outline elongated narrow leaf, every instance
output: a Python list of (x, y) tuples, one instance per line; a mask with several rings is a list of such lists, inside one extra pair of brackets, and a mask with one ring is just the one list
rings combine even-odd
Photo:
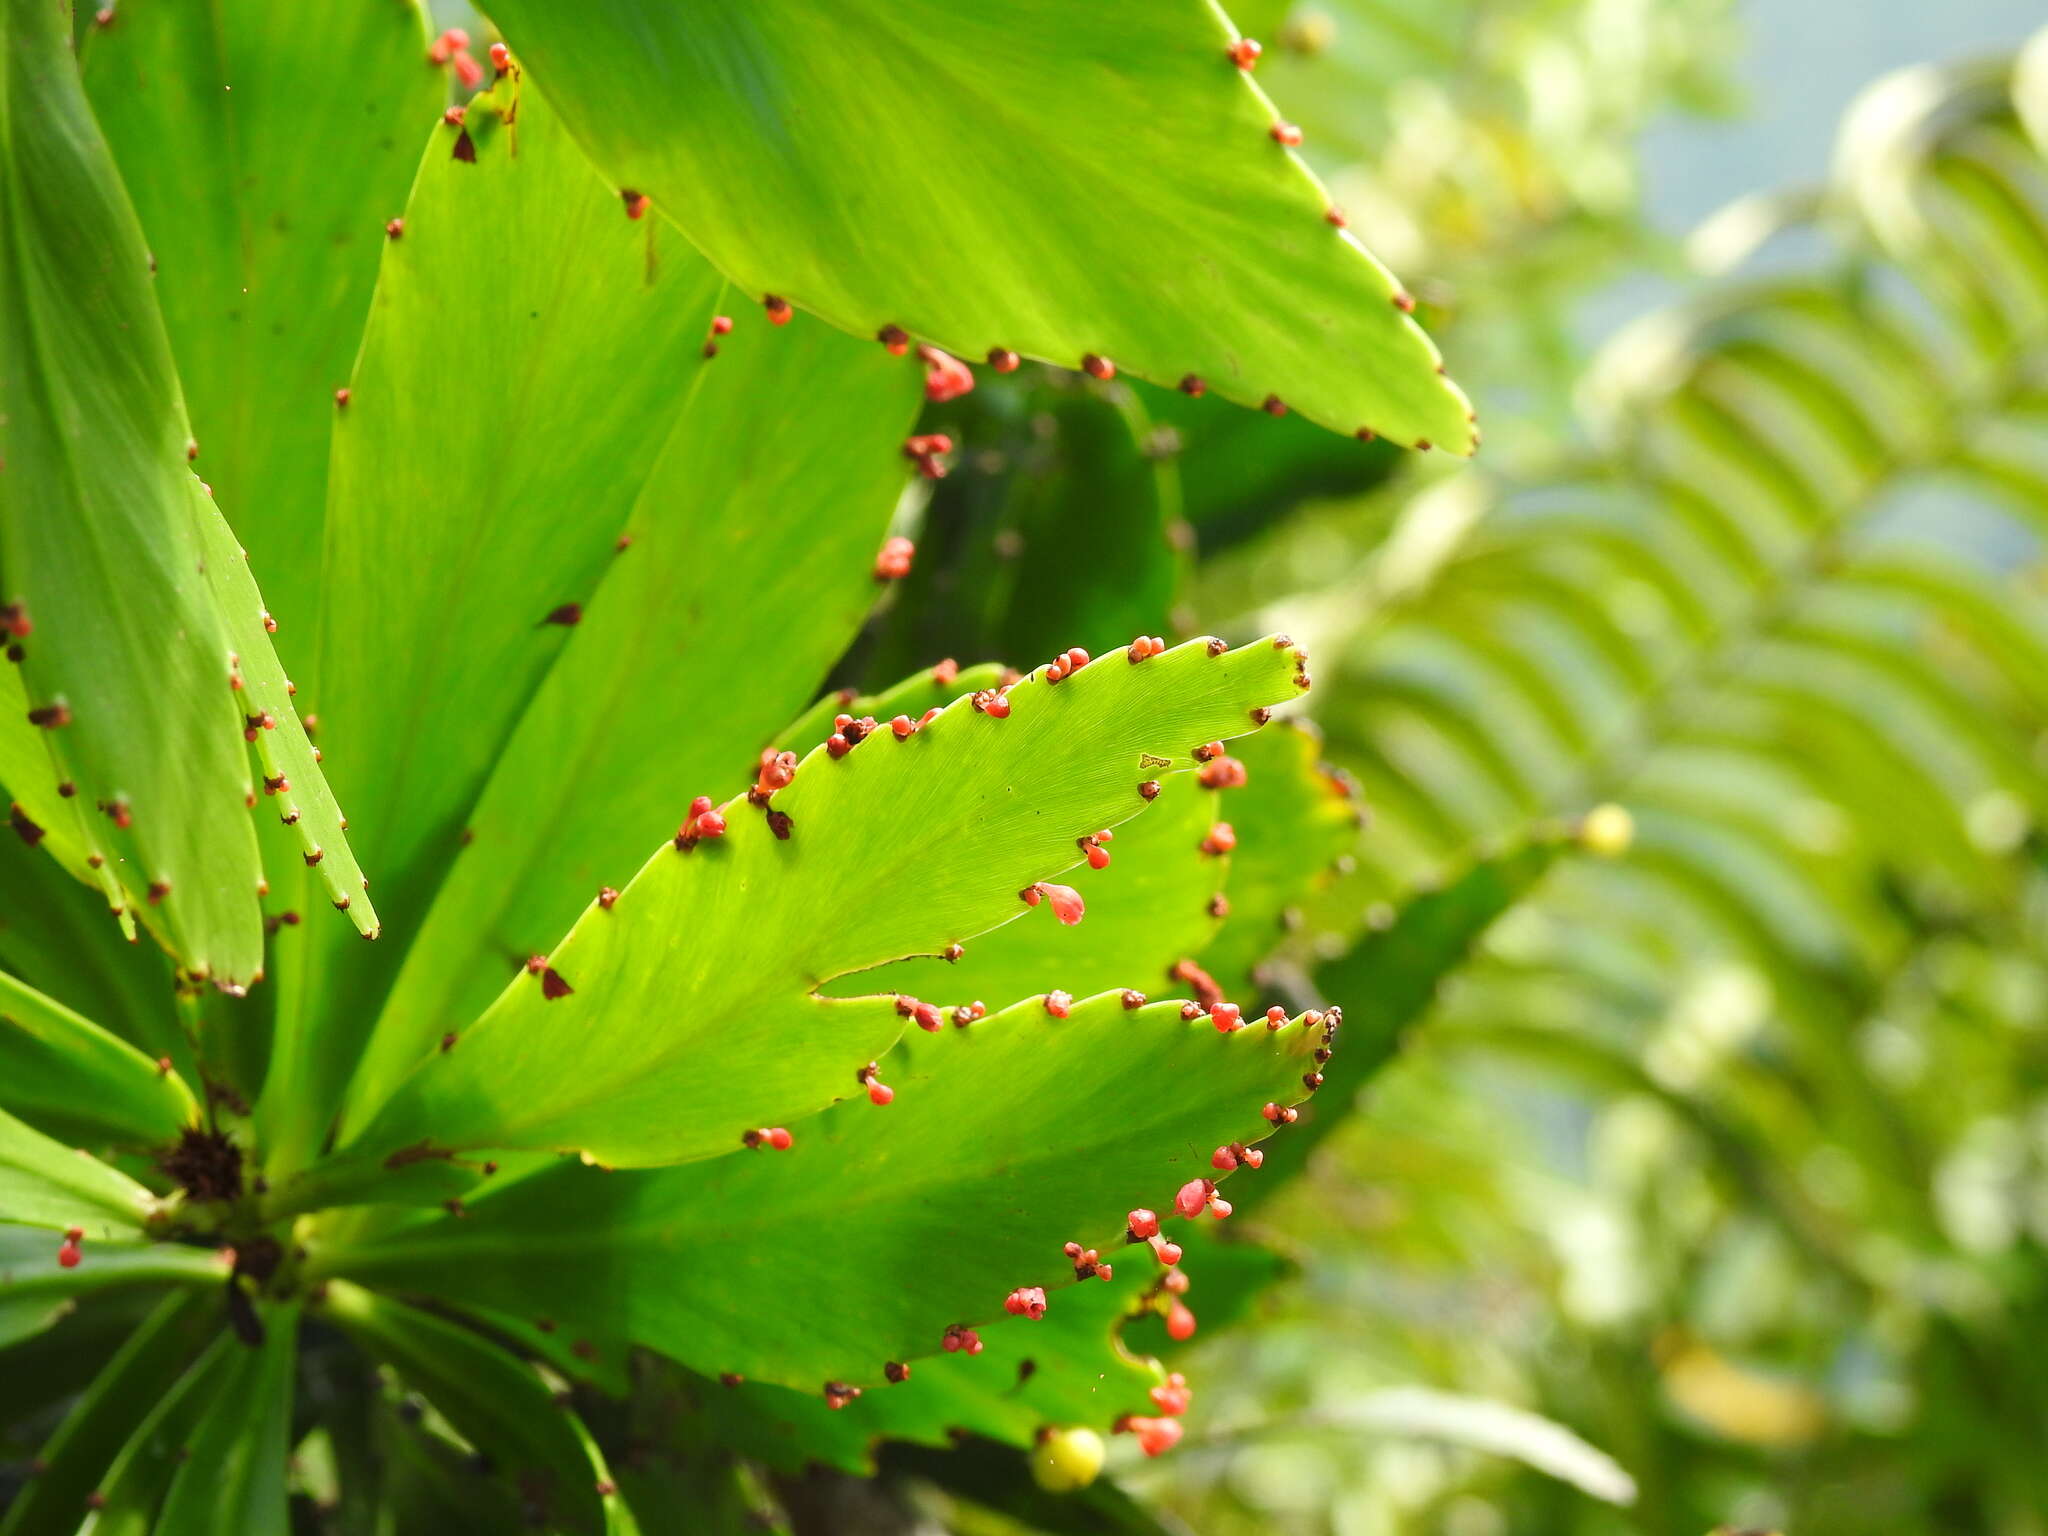
[(83, 1522), (76, 1527), (79, 1536), (153, 1536), (160, 1528), (156, 1518), (168, 1487), (186, 1461), (184, 1454), (197, 1424), (217, 1407), (222, 1392), (235, 1380), (238, 1356), (246, 1352), (231, 1336), (222, 1333), (184, 1372), (135, 1429), (97, 1484)]
[(125, 1442), (154, 1404), (163, 1399), (199, 1349), (218, 1302), (190, 1290), (165, 1296), (76, 1401), (57, 1430), (38, 1451), (39, 1473), (22, 1487), (0, 1522), (0, 1536), (66, 1536), (76, 1530), (88, 1494), (95, 1488)]
[(1609, 1456), (1558, 1423), (1509, 1404), (1418, 1387), (1404, 1387), (1366, 1394), (1334, 1407), (1323, 1421), (1377, 1435), (1415, 1436), (1513, 1458), (1608, 1503), (1626, 1505), (1635, 1502), (1636, 1481)]
[(1035, 675), (1009, 692), (1007, 719), (985, 714), (964, 698), (905, 740), (881, 728), (842, 759), (814, 750), (764, 813), (740, 799), (724, 805), (725, 836), (661, 849), (614, 901), (594, 901), (540, 973), (519, 976), (477, 1024), (418, 1066), (376, 1121), (356, 1136), (359, 1156), (498, 1146), (573, 1149), (611, 1166), (682, 1161), (730, 1150), (747, 1130), (808, 1114), (856, 1090), (852, 1073), (896, 1039), (905, 1022), (894, 998), (826, 1000), (813, 992), (819, 982), (892, 959), (939, 952), (1026, 912), (1019, 893), (1081, 860), (1076, 838), (1125, 821), (1145, 807), (1144, 784), (1193, 767), (1198, 746), (1252, 729), (1255, 713), (1306, 684), (1299, 652), (1264, 641), (1231, 652), (1198, 640), (1132, 667), (1118, 658), (1087, 666), (1055, 686)]
[(81, 1300), (103, 1292), (169, 1285), (216, 1288), (229, 1272), (221, 1251), (167, 1244), (108, 1243), (97, 1241), (92, 1223), (81, 1223), (87, 1230), (79, 1263), (68, 1268), (60, 1262), (60, 1238), (34, 1227), (0, 1224), (0, 1347), (44, 1331), (68, 1313)]
[(60, 12), (35, 0), (8, 0), (4, 154), (0, 175), (0, 383), (0, 601), (12, 605), (28, 702), (50, 750), (49, 780), (67, 784), (117, 907), (153, 899), (168, 943), (190, 969), (229, 984), (245, 984), (261, 966), (256, 841), (240, 802), (249, 782), (229, 693), (227, 648), (200, 567), (184, 460), (188, 431), (136, 220), (86, 105)]
[(679, 410), (703, 375), (701, 349), (720, 281), (681, 239), (654, 221), (635, 222), (592, 170), (538, 95), (510, 77), (470, 103), (460, 127), (429, 116), (415, 126), (425, 148), (399, 240), (386, 242), (362, 349), (337, 421), (331, 468), (319, 679), (304, 700), (320, 719), (317, 735), (393, 936), (372, 950), (334, 934), (289, 929), (279, 935), (283, 1026), (259, 1125), (277, 1171), (300, 1168), (322, 1141), (391, 979), (461, 844), (466, 819), (540, 683), (577, 630), (569, 620), (591, 602)]
[(1186, 1022), (1177, 1003), (1128, 1008), (1114, 992), (1076, 1004), (1062, 1021), (1033, 999), (969, 1027), (907, 1037), (885, 1063), (896, 1099), (884, 1108), (859, 1098), (801, 1125), (792, 1148), (738, 1151), (685, 1168), (615, 1173), (569, 1163), (474, 1204), (467, 1214), (313, 1261), (366, 1283), (492, 1305), (530, 1317), (576, 1318), (608, 1336), (648, 1345), (708, 1375), (729, 1372), (814, 1392), (832, 1380), (882, 1390), (885, 1363), (941, 1353), (947, 1326), (1000, 1320), (1013, 1287), (1046, 1286), (1056, 1308), (1077, 1281), (1061, 1245), (1070, 1240), (1114, 1255), (1128, 1211), (1142, 1205), (1171, 1214), (1176, 1189), (1190, 1178), (1213, 1177), (1211, 1150), (1269, 1134), (1263, 1103), (1300, 1101), (1327, 1031), (1301, 1023), (1220, 1034), (1204, 1016)]
[[(910, 466), (900, 451), (920, 399), (919, 372), (883, 351), (819, 327), (780, 334), (754, 317), (678, 370), (672, 428), (624, 525), (629, 546), (617, 556), (498, 760), (383, 1014), (354, 1092), (357, 1103), (378, 1104), (449, 1026), (477, 1016), (524, 957), (554, 944), (602, 886), (623, 884), (654, 842), (673, 834), (695, 794), (730, 784), (851, 642), (878, 589), (872, 566)], [(693, 253), (676, 252), (677, 267), (703, 267)]]
[(488, 1456), (495, 1471), (509, 1476), (549, 1529), (599, 1532), (606, 1529), (605, 1499), (597, 1490), (610, 1481), (603, 1459), (576, 1434), (575, 1421), (531, 1367), (475, 1332), (341, 1281), (329, 1286), (319, 1311), (359, 1340), (367, 1352), (391, 1365), (409, 1385), (423, 1394), (460, 1434)]
[(169, 0), (125, 0), (87, 33), (80, 56), (85, 88), (140, 219), (154, 262), (155, 286), (200, 452), (197, 465), (251, 552), (281, 626), (279, 645), (297, 672), (311, 666), (333, 390), (344, 383), (355, 358), (388, 220), (400, 212), (417, 166), (420, 135), (443, 103), (444, 79), (425, 59), (424, 15), (406, 1), (283, 8), (253, 0), (194, 7)]
[(182, 1079), (115, 1035), (5, 973), (0, 973), (0, 1109), (67, 1135), (86, 1134), (146, 1147), (168, 1142), (184, 1127), (198, 1122), (198, 1104)]
[(242, 1532), (254, 1536), (285, 1536), (289, 1529), (286, 1473), (293, 1419), (293, 1391), (298, 1339), (296, 1307), (264, 1307), (261, 1312), (263, 1335), (260, 1343), (236, 1342), (211, 1400), (193, 1428), (154, 1528), (155, 1536), (210, 1536), (223, 1532)]
[(103, 1162), (40, 1133), (12, 1115), (0, 1111), (0, 1222), (55, 1228), (82, 1227), (91, 1238), (137, 1233), (158, 1202), (148, 1189)]
[[(271, 662), (267, 633), (247, 635), (225, 618), (207, 571), (203, 497), (186, 464), (189, 433), (136, 219), (85, 102), (61, 17), (29, 0), (10, 0), (7, 28), (6, 151), (0, 205), (12, 236), (0, 258), (0, 550), (0, 577), (28, 712), (49, 754), (46, 783), (69, 807), (74, 838), (114, 908), (146, 907), (148, 926), (190, 973), (238, 993), (261, 974), (260, 861), (244, 803), (253, 791), (236, 692), (241, 671), (261, 674)], [(320, 773), (308, 763), (298, 790), (312, 795)]]
[(365, 938), (376, 938), (380, 927), (363, 876), (344, 833), (347, 822), (321, 772), (315, 752), (291, 702), (292, 688), (266, 638), (272, 621), (250, 572), (247, 557), (211, 500), (200, 494), (194, 500), (206, 572), (219, 603), (225, 632), (237, 661), (236, 688), (244, 718), (244, 735), (254, 743), (263, 778), (263, 800), (296, 835), (302, 860), (319, 871), (317, 882)]
[(1438, 374), (1435, 348), (1398, 306), (1395, 281), (1335, 219), (1323, 188), (1278, 141), (1276, 110), (1229, 59), (1235, 30), (1207, 0), (1110, 7), (1074, 0), (992, 8), (948, 0), (852, 4), (825, 14), (785, 0), (708, 13), (677, 4), (501, 0), (491, 10), (615, 185), (647, 195), (750, 297), (777, 296), (864, 337), (892, 323), (972, 360), (1000, 347), (1074, 368), (1091, 354), (1166, 385), (1193, 374), (1224, 396), (1255, 407), (1271, 396), (1329, 427), (1466, 450), (1473, 439), (1464, 398)]
[(1008, 923), (966, 945), (958, 962), (919, 957), (838, 979), (829, 990), (844, 997), (879, 991), (985, 1000), (992, 1008), (1056, 988), (1078, 996), (1127, 987), (1159, 995), (1188, 991), (1188, 983), (1172, 976), (1177, 961), (1199, 954), (1224, 925), (1218, 902), (1230, 873), (1230, 855), (1205, 852), (1224, 793), (1203, 787), (1193, 773), (1167, 779), (1151, 808), (1116, 831), (1104, 850), (1112, 856), (1109, 866), (1086, 877), (1087, 917), (1076, 929), (1032, 920)]

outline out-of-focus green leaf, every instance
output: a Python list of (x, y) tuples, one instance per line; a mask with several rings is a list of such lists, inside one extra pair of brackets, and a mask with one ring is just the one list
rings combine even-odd
[(96, 1240), (90, 1223), (78, 1266), (65, 1269), (58, 1261), (60, 1243), (37, 1223), (27, 1227), (0, 1224), (0, 1347), (36, 1335), (59, 1321), (83, 1298), (103, 1292), (169, 1284), (193, 1287), (216, 1287), (229, 1271), (219, 1251), (165, 1244), (102, 1243)]
[(864, 337), (892, 323), (973, 361), (1000, 347), (1075, 368), (1091, 353), (1161, 384), (1196, 375), (1218, 394), (1254, 407), (1273, 396), (1325, 426), (1466, 451), (1474, 439), (1464, 398), (1438, 372), (1435, 348), (1396, 303), (1398, 287), (1351, 232), (1333, 226), (1324, 189), (1274, 137), (1277, 112), (1227, 54), (1236, 32), (1214, 5), (1186, 0), (1134, 9), (1049, 0), (992, 11), (950, 0), (852, 7), (829, 16), (785, 3), (707, 16), (678, 7), (502, 0), (492, 12), (616, 185), (649, 195), (750, 296), (775, 295)]
[(630, 1514), (611, 1520), (609, 1507), (618, 1503), (617, 1494), (600, 1495), (597, 1488), (612, 1481), (602, 1457), (578, 1435), (574, 1416), (557, 1401), (533, 1368), (469, 1330), (339, 1280), (328, 1287), (319, 1312), (361, 1341), (368, 1352), (390, 1364), (406, 1382), (425, 1395), (462, 1435), (491, 1458), (494, 1471), (509, 1475), (548, 1528), (596, 1532), (632, 1530)]
[(0, 598), (10, 606), (32, 722), (43, 727), (50, 782), (68, 784), (79, 841), (96, 857), (111, 905), (156, 904), (155, 925), (186, 968), (231, 987), (247, 984), (262, 968), (256, 842), (241, 800), (250, 779), (229, 687), (229, 649), (203, 571), (184, 452), (189, 435), (138, 225), (81, 90), (62, 14), (37, 0), (9, 0), (5, 14), (4, 158), (0, 167), (0, 380)]
[(147, 1146), (165, 1143), (198, 1119), (198, 1106), (185, 1082), (117, 1036), (6, 973), (0, 973), (0, 1108), (71, 1136), (105, 1136), (115, 1141)]
[(123, 1445), (92, 1492), (98, 1496), (76, 1529), (79, 1536), (154, 1536), (161, 1528), (157, 1516), (168, 1486), (189, 1460), (183, 1455), (198, 1424), (218, 1411), (222, 1392), (238, 1378), (239, 1356), (249, 1353), (228, 1334), (221, 1334), (182, 1374), (149, 1411)]
[[(679, 1169), (616, 1173), (569, 1164), (472, 1204), (467, 1213), (351, 1249), (314, 1253), (314, 1270), (532, 1316), (579, 1318), (608, 1336), (646, 1344), (710, 1376), (726, 1372), (812, 1391), (832, 1379), (883, 1391), (884, 1363), (940, 1354), (947, 1326), (997, 1320), (1013, 1287), (1047, 1286), (1054, 1309), (1072, 1299), (1067, 1240), (1114, 1255), (1128, 1210), (1144, 1205), (1172, 1216), (1175, 1189), (1191, 1178), (1212, 1176), (1210, 1150), (1270, 1133), (1261, 1105), (1299, 1101), (1325, 1032), (1299, 1023), (1219, 1034), (1205, 1016), (1185, 1022), (1176, 1003), (1128, 1009), (1114, 993), (1076, 1004), (1063, 1021), (1032, 999), (970, 1027), (907, 1037), (883, 1064), (895, 1101), (882, 1108), (857, 1098), (799, 1126), (792, 1148), (739, 1151)], [(762, 1327), (762, 1305), (772, 1297), (773, 1327)]]
[(261, 1344), (233, 1344), (211, 1397), (180, 1449), (179, 1464), (153, 1528), (154, 1536), (211, 1536), (228, 1531), (253, 1536), (285, 1536), (290, 1529), (286, 1474), (290, 1448), (299, 1318), (296, 1307), (263, 1308)]
[(1637, 1482), (1610, 1457), (1558, 1423), (1509, 1404), (1417, 1387), (1404, 1387), (1369, 1393), (1331, 1408), (1322, 1421), (1373, 1434), (1421, 1437), (1516, 1459), (1608, 1503), (1626, 1505), (1636, 1501)]
[(662, 847), (613, 903), (593, 902), (539, 974), (520, 975), (478, 1023), (417, 1067), (378, 1117), (354, 1135), (355, 1158), (504, 1146), (574, 1150), (612, 1166), (674, 1162), (728, 1152), (748, 1129), (799, 1118), (855, 1091), (854, 1070), (886, 1049), (906, 1025), (895, 998), (824, 999), (818, 983), (893, 959), (940, 952), (1027, 912), (1019, 893), (1080, 861), (1076, 838), (1121, 823), (1145, 808), (1141, 784), (1194, 767), (1197, 746), (1252, 729), (1254, 710), (1298, 693), (1299, 653), (1263, 640), (1231, 652), (1197, 640), (1133, 666), (1109, 657), (1052, 686), (1036, 674), (1010, 691), (1008, 718), (978, 713), (967, 698), (903, 741), (882, 728), (839, 761), (814, 750), (764, 814), (740, 798), (722, 807), (729, 831), (692, 849)]
[(1078, 997), (1127, 986), (1154, 994), (1186, 991), (1186, 983), (1170, 979), (1175, 962), (1198, 954), (1224, 924), (1210, 909), (1232, 872), (1230, 857), (1205, 854), (1202, 845), (1216, 819), (1221, 792), (1204, 788), (1193, 773), (1169, 779), (1148, 811), (1119, 829), (1105, 849), (1113, 856), (1108, 867), (1087, 877), (1088, 917), (1078, 928), (1031, 921), (1011, 922), (966, 945), (957, 963), (925, 956), (841, 978), (829, 988), (832, 995), (853, 996), (887, 989), (919, 997), (928, 995), (983, 999), (995, 1007), (1056, 987)]
[(201, 455), (197, 463), (254, 559), (281, 625), (279, 646), (294, 672), (306, 674), (312, 663), (333, 390), (346, 381), (360, 341), (386, 221), (399, 213), (418, 163), (419, 138), (444, 100), (441, 73), (426, 63), (423, 12), (405, 0), (300, 8), (246, 0), (196, 7), (165, 0), (123, 0), (107, 25), (90, 27), (80, 57), (86, 91), (135, 207), (154, 262), (155, 285)]
[(96, 1158), (42, 1134), (12, 1115), (0, 1110), (0, 1222), (61, 1229), (78, 1226), (91, 1238), (136, 1233), (158, 1203), (149, 1190)]
[(59, 1536), (76, 1530), (86, 1499), (146, 1413), (167, 1394), (198, 1350), (217, 1303), (195, 1291), (181, 1291), (164, 1297), (78, 1398), (55, 1433), (38, 1451), (39, 1473), (24, 1485), (0, 1520), (0, 1536)]
[(450, 1027), (477, 1016), (526, 956), (553, 946), (603, 885), (623, 884), (653, 843), (673, 833), (695, 794), (733, 783), (850, 642), (877, 589), (872, 567), (908, 469), (900, 444), (916, 418), (919, 373), (898, 359), (821, 327), (781, 334), (753, 319), (719, 341), (717, 356), (688, 361), (671, 429), (624, 527), (631, 546), (617, 557), (499, 758), (378, 1025), (350, 1103), (374, 1108)]
[[(1026, 664), (1080, 646), (1106, 653), (1140, 634), (1172, 637), (1190, 621), (1175, 609), (1190, 556), (1174, 461), (1130, 390), (1121, 381), (1103, 385), (1037, 367), (1008, 379), (989, 379), (966, 397), (928, 409), (920, 429), (945, 432), (958, 445), (953, 473), (933, 486), (918, 534), (916, 563), (860, 654), (861, 676), (891, 678), (933, 655), (1004, 655)], [(1343, 446), (1344, 440), (1309, 426), (1312, 436)], [(1232, 419), (1243, 414), (1218, 401)]]
[(1365, 444), (1326, 432), (1294, 414), (1279, 419), (1237, 411), (1223, 400), (1190, 398), (1174, 390), (1140, 386), (1136, 399), (1152, 423), (1154, 451), (1171, 450), (1169, 462), (1178, 486), (1181, 514), (1198, 532), (1204, 559), (1272, 525), (1272, 507), (1295, 505), (1315, 497), (1357, 496), (1386, 482), (1403, 459), (1399, 449), (1383, 440)]
[(386, 241), (367, 328), (334, 432), (318, 674), (301, 699), (316, 713), (332, 782), (349, 812), (392, 937), (372, 950), (312, 924), (280, 932), (274, 951), (282, 985), (277, 1052), (257, 1123), (277, 1173), (301, 1168), (324, 1138), (384, 993), (460, 845), (466, 819), (537, 688), (575, 632), (567, 605), (591, 603), (697, 368), (719, 281), (682, 240), (653, 221), (634, 222), (583, 159), (540, 96), (513, 76), (469, 103), (463, 126), (420, 120), (426, 146), (399, 240)]

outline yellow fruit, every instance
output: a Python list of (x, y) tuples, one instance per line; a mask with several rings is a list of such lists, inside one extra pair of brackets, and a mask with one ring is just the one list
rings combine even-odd
[(1084, 1427), (1053, 1429), (1044, 1434), (1033, 1451), (1031, 1463), (1034, 1478), (1040, 1487), (1053, 1492), (1070, 1492), (1091, 1484), (1101, 1471), (1105, 1457), (1105, 1443), (1095, 1431)]
[(1634, 822), (1631, 813), (1623, 806), (1609, 802), (1596, 806), (1586, 813), (1579, 827), (1579, 842), (1591, 853), (1602, 858), (1617, 858), (1628, 852), (1634, 836)]

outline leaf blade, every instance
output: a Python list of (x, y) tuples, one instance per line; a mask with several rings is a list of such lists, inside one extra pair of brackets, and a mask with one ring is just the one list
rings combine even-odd
[(549, 0), (501, 0), (492, 11), (615, 184), (649, 195), (750, 296), (778, 295), (864, 337), (892, 323), (977, 361), (998, 346), (1076, 368), (1089, 353), (1168, 386), (1194, 374), (1222, 395), (1255, 407), (1272, 395), (1325, 426), (1466, 451), (1473, 438), (1465, 400), (1439, 375), (1436, 349), (1398, 306), (1395, 282), (1348, 230), (1332, 227), (1323, 188), (1272, 136), (1277, 114), (1227, 55), (1235, 30), (1208, 0), (1114, 9), (1058, 0), (994, 11), (943, 0), (849, 7), (828, 15), (790, 3), (705, 14), (612, 1), (572, 7)]
[(887, 1046), (904, 1025), (893, 998), (833, 1000), (812, 995), (816, 982), (902, 955), (934, 953), (1018, 914), (1020, 890), (1079, 861), (1076, 838), (1142, 811), (1144, 782), (1194, 767), (1197, 745), (1254, 728), (1259, 710), (1306, 685), (1300, 652), (1264, 640), (1234, 651), (1197, 640), (1131, 667), (1115, 657), (1082, 669), (1056, 686), (1029, 678), (1009, 693), (1009, 718), (982, 715), (964, 698), (906, 741), (881, 730), (841, 761), (815, 750), (770, 807), (790, 821), (786, 840), (743, 801), (726, 806), (727, 834), (692, 851), (664, 847), (610, 906), (593, 903), (539, 975), (521, 976), (454, 1046), (427, 1058), (351, 1145), (360, 1157), (422, 1144), (438, 1149), (520, 1146), (575, 1150), (614, 1167), (711, 1155), (736, 1145), (742, 1131), (812, 1111), (853, 1090), (853, 1070)]
[(111, 1032), (4, 972), (0, 972), (0, 1110), (47, 1123), (50, 1118), (139, 1146), (165, 1143), (199, 1119), (198, 1104), (184, 1081)]

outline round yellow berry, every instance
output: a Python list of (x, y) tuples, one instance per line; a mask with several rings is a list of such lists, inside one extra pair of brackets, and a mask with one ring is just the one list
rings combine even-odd
[(1624, 806), (1610, 802), (1594, 807), (1586, 813), (1579, 826), (1579, 842), (1591, 853), (1602, 858), (1617, 858), (1627, 853), (1632, 843), (1635, 829), (1633, 817)]
[(1031, 1465), (1034, 1478), (1040, 1487), (1052, 1492), (1069, 1492), (1088, 1486), (1099, 1476), (1105, 1457), (1105, 1444), (1097, 1432), (1084, 1427), (1053, 1429), (1040, 1438), (1032, 1454)]

